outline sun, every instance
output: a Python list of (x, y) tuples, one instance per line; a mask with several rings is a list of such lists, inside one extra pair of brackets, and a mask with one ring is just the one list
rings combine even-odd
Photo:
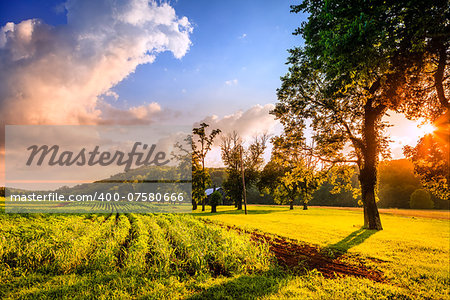
[(427, 123), (425, 124), (421, 124), (417, 125), (417, 127), (418, 135), (422, 137), (428, 134), (432, 134), (438, 129), (432, 124)]

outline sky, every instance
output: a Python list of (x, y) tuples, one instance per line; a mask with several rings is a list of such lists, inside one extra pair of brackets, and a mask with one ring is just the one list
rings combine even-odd
[[(276, 102), (276, 90), (280, 85), (280, 77), (286, 73), (287, 49), (303, 44), (301, 37), (290, 34), (307, 18), (304, 14), (290, 14), (291, 1), (278, 0), (266, 1), (221, 1), (187, 0), (155, 2), (144, 0), (121, 1), (117, 0), (91, 0), (46, 1), (17, 0), (0, 2), (0, 105), (3, 115), (0, 125), (11, 124), (117, 124), (121, 125), (163, 123), (195, 124), (204, 121), (225, 131), (237, 130), (245, 137), (249, 138), (256, 133), (266, 132), (276, 134), (282, 128), (269, 112)], [(394, 159), (401, 157), (401, 148), (407, 143), (412, 143), (418, 138), (411, 135), (411, 128), (417, 126), (394, 113), (391, 118), (396, 125), (391, 130)], [(220, 166), (220, 150), (214, 149), (209, 157), (210, 166)], [(0, 154), (0, 166), (4, 158)]]
[[(252, 106), (276, 102), (275, 90), (281, 84), (279, 79), (286, 71), (287, 49), (302, 43), (301, 38), (290, 33), (304, 20), (304, 16), (289, 13), (289, 1), (248, 1), (168, 1), (178, 17), (188, 17), (192, 32), (188, 35), (191, 43), (186, 51), (177, 59), (170, 50), (158, 52), (153, 63), (140, 64), (129, 74), (109, 89), (111, 96), (102, 96), (106, 102), (120, 109), (155, 102), (161, 105), (163, 109), (181, 112), (194, 120), (200, 120), (213, 112), (220, 116), (232, 114), (239, 110), (246, 110)], [(8, 22), (18, 23), (31, 18), (40, 18), (44, 23), (54, 26), (67, 26), (66, 16), (67, 12), (62, 1), (13, 1), (9, 4), (2, 1), (0, 9), (0, 25), (4, 26)], [(88, 9), (89, 4), (83, 6)]]

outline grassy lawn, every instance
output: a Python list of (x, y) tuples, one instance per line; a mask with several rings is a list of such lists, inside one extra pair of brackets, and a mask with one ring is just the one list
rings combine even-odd
[[(414, 217), (401, 215), (391, 212), (382, 215), (384, 231), (376, 232), (361, 229), (362, 213), (357, 210), (318, 208), (313, 207), (306, 211), (297, 208), (292, 212), (287, 207), (249, 206), (248, 216), (229, 207), (220, 207), (217, 214), (195, 212), (194, 217), (180, 215), (122, 214), (118, 215), (96, 214), (39, 214), (19, 215), (0, 212), (0, 299), (78, 298), (105, 299), (348, 299), (449, 299), (449, 243), (450, 225), (448, 219), (434, 219), (425, 211), (417, 211)], [(265, 244), (256, 244), (250, 241), (250, 234), (224, 229), (222, 223), (279, 235), (310, 244), (319, 245), (327, 255), (335, 255), (338, 251), (351, 253), (341, 257), (352, 264), (362, 264), (383, 272), (388, 281), (382, 283), (363, 278), (348, 277), (327, 278), (314, 269), (293, 272), (279, 267)], [(221, 224), (204, 223), (204, 217)]]
[[(291, 238), (304, 242), (318, 245), (326, 249), (337, 249), (364, 257), (377, 258), (385, 262), (377, 263), (375, 267), (383, 271), (386, 276), (390, 279), (395, 287), (399, 287), (408, 291), (409, 295), (416, 297), (447, 298), (449, 285), (450, 251), (450, 220), (442, 218), (449, 212), (424, 211), (414, 211), (405, 216), (405, 210), (389, 210), (381, 214), (384, 230), (378, 232), (361, 229), (363, 222), (362, 211), (351, 209), (338, 209), (318, 207), (311, 207), (305, 211), (298, 207), (292, 211), (285, 207), (269, 206), (255, 206), (249, 205), (247, 217), (242, 211), (237, 211), (231, 207), (220, 207), (217, 214), (197, 212), (195, 215), (231, 225), (237, 225), (243, 228), (254, 229)], [(440, 219), (432, 219), (435, 214)], [(298, 280), (293, 280), (299, 284)]]

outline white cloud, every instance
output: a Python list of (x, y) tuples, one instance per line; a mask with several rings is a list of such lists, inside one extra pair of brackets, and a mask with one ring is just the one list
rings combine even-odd
[(110, 97), (114, 98), (114, 100), (118, 100), (119, 99), (119, 95), (115, 92), (111, 90), (109, 90), (105, 93), (104, 94), (104, 95)]
[[(25, 20), (17, 24), (9, 22), (0, 28), (0, 108), (3, 114), (0, 120), (0, 152), (4, 146), (3, 128), (5, 124), (148, 124), (156, 116), (163, 118), (159, 104), (154, 103), (123, 109), (119, 109), (103, 102), (103, 96), (119, 97), (110, 89), (136, 70), (138, 65), (154, 62), (157, 53), (170, 50), (177, 59), (183, 57), (191, 47), (190, 35), (193, 29), (186, 17), (177, 17), (174, 9), (166, 2), (159, 4), (152, 0), (133, 0), (129, 1), (113, 0), (69, 0), (64, 4), (67, 15), (67, 24), (55, 26), (49, 25), (38, 19)], [(0, 168), (3, 168), (4, 157), (0, 154)], [(0, 171), (0, 185), (2, 185), (4, 173)]]
[(138, 106), (131, 107), (126, 110), (122, 110), (114, 107), (107, 103), (103, 102), (98, 105), (101, 110), (101, 120), (98, 122), (101, 124), (111, 124), (130, 125), (134, 125), (141, 124), (143, 125), (151, 123), (154, 117), (158, 116), (162, 110), (159, 104), (155, 102)]
[(229, 80), (225, 81), (225, 84), (229, 86), (236, 85), (238, 84), (238, 79), (231, 79), (233, 80)]
[(209, 129), (220, 129), (224, 135), (235, 131), (239, 133), (245, 140), (249, 140), (257, 134), (265, 133), (272, 134), (274, 133), (276, 127), (279, 123), (269, 112), (274, 109), (274, 104), (267, 104), (263, 106), (258, 104), (245, 111), (238, 111), (230, 115), (225, 116), (221, 118), (215, 115), (209, 116), (205, 118), (200, 122), (194, 125), (197, 126), (202, 122), (209, 124)]
[[(108, 1), (70, 0), (66, 3), (67, 15), (67, 24), (54, 27), (35, 19), (26, 20), (16, 24), (10, 22), (0, 28), (0, 108), (4, 114), (1, 123), (18, 124), (93, 124), (115, 121), (104, 119), (111, 115), (111, 108), (101, 104), (101, 95), (119, 97), (110, 89), (134, 71), (138, 65), (153, 62), (157, 54), (164, 51), (171, 51), (176, 58), (181, 58), (188, 50), (191, 44), (189, 37), (192, 29), (186, 17), (177, 17), (174, 9), (167, 3), (158, 4), (154, 1), (141, 0), (123, 1)], [(139, 118), (150, 117), (151, 113), (144, 114), (137, 107), (135, 113), (140, 113)], [(125, 116), (136, 117), (130, 110), (124, 110)]]

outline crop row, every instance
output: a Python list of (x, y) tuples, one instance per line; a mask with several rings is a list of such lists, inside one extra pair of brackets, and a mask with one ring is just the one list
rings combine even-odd
[(226, 230), (216, 225), (207, 224), (196, 218), (184, 215), (91, 214), (82, 215), (2, 215), (0, 225), (0, 279), (5, 280), (11, 276), (16, 277), (31, 273), (54, 274), (62, 274), (92, 272), (124, 272), (131, 275), (139, 275), (153, 277), (164, 277), (173, 275), (181, 277), (205, 275), (230, 275), (244, 272), (249, 273), (267, 269), (270, 265), (270, 257), (267, 245), (251, 243), (248, 235)]

